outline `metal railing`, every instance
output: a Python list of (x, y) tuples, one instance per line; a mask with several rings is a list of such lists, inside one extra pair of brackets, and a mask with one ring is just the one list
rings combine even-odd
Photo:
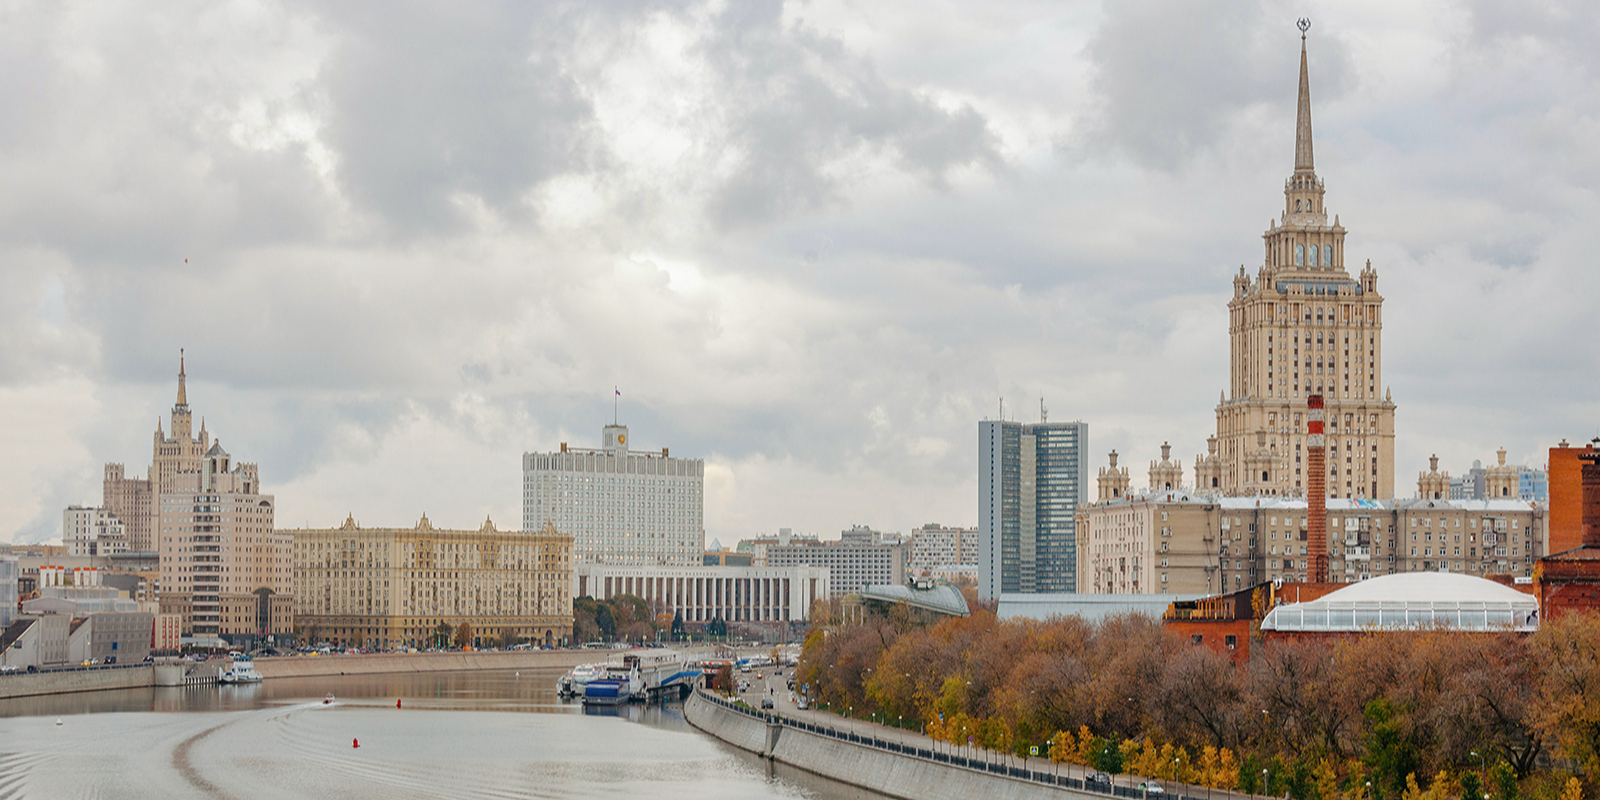
[[(900, 755), (1035, 783), (1135, 800), (1146, 800), (1151, 796), (1138, 787), (1086, 781), (1053, 771), (1041, 771), (975, 755), (960, 755), (935, 749), (918, 747), (855, 732), (793, 719), (777, 713), (755, 709), (743, 703), (735, 703), (697, 687), (694, 692), (700, 697), (721, 707), (758, 720)], [(1173, 800), (1276, 800), (1227, 790), (1213, 789), (1167, 781), (1158, 781), (1165, 789), (1157, 797)], [(1201, 794), (1171, 791), (1178, 788)]]

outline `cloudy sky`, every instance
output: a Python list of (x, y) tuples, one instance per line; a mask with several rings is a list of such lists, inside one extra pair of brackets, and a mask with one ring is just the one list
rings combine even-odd
[(337, 524), (349, 512), (366, 524), (519, 522), (520, 453), (597, 443), (617, 385), (636, 445), (707, 459), (707, 536), (728, 540), (782, 526), (830, 535), (855, 522), (898, 531), (929, 521), (975, 524), (976, 421), (999, 412), (1089, 421), (1093, 451), (1121, 450), (1138, 475), (1164, 439), (1188, 462), (1203, 446), (1227, 372), (1225, 302), (1240, 264), (1254, 271), (1292, 163), (1299, 16), (1309, 16), (1317, 166), (1348, 235), (1351, 263), (1371, 258), (1387, 303), (1385, 377), (1398, 405), (1397, 489), (1408, 495), (1430, 452), (1456, 473), (1505, 446), (1515, 462), (1542, 465), (1550, 444), (1600, 435), (1600, 60), (1598, 16), (1571, 2), (968, 2), (279, 3), (67, 4), (0, 1), (0, 501), (0, 539), (55, 539), (64, 505), (99, 502), (102, 463), (119, 460), (143, 475), (155, 426), (171, 409), (179, 347), (187, 348), (190, 404), (237, 459), (257, 461), (283, 527)]

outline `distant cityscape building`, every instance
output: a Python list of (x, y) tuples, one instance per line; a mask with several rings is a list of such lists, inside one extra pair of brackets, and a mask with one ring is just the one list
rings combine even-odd
[(1253, 281), (1241, 265), (1229, 304), (1230, 381), (1216, 408), (1216, 459), (1214, 475), (1221, 493), (1230, 496), (1303, 497), (1309, 487), (1306, 458), (1308, 423), (1306, 401), (1311, 394), (1325, 397), (1326, 490), (1331, 498), (1392, 498), (1394, 494), (1394, 406), (1382, 382), (1382, 297), (1377, 290), (1377, 273), (1369, 262), (1355, 279), (1346, 271), (1345, 230), (1336, 215), (1330, 225), (1323, 202), (1324, 186), (1314, 169), (1310, 92), (1306, 52), (1302, 45), (1294, 171), (1284, 185), (1285, 205), (1280, 217), (1264, 234), (1264, 262)]
[(705, 551), (702, 557), (702, 566), (754, 566), (754, 557), (753, 553), (720, 549)]
[(1519, 465), (1505, 464), (1506, 452), (1502, 447), (1497, 453), (1498, 463), (1486, 469), (1479, 460), (1474, 460), (1472, 468), (1460, 477), (1449, 480), (1449, 499), (1481, 499), (1514, 497), (1519, 499), (1545, 502), (1549, 500), (1548, 478), (1545, 470)]
[(62, 541), (71, 556), (97, 556), (128, 552), (128, 541), (125, 526), (109, 509), (102, 507), (87, 507), (74, 505), (67, 508), (63, 514)]
[(978, 567), (980, 599), (996, 599), (1001, 593), (1030, 592), (1071, 592), (1076, 586), (1077, 565), (1075, 516), (1079, 504), (1086, 501), (1088, 425), (1082, 422), (1025, 424), (1011, 421), (985, 420), (979, 423), (978, 474), (979, 548)]
[(970, 566), (975, 570), (980, 554), (980, 534), (977, 528), (946, 527), (933, 522), (911, 531), (912, 550), (909, 562), (911, 568), (919, 570), (930, 570), (947, 567)]
[(740, 552), (750, 552), (753, 557), (753, 566), (766, 566), (767, 550), (773, 546), (786, 546), (792, 543), (815, 544), (821, 542), (817, 536), (804, 534), (794, 534), (790, 528), (779, 528), (777, 535), (764, 535), (740, 541), (735, 548)]
[(196, 644), (221, 645), (223, 635), (242, 641), (268, 635), (291, 635), (293, 628), (289, 597), (292, 562), (288, 539), (274, 533), (274, 497), (262, 492), (256, 463), (235, 463), (218, 440), (212, 440), (202, 419), (198, 435), (194, 435), (192, 413), (187, 401), (185, 361), (180, 357), (176, 400), (171, 411), (169, 437), (159, 423), (153, 436), (152, 462), (146, 478), (128, 478), (121, 463), (106, 464), (102, 508), (69, 507), (64, 514), (63, 538), (70, 556), (119, 558), (132, 571), (152, 570), (143, 554), (155, 554), (160, 609), (181, 618), (183, 635)]
[(425, 514), (414, 528), (362, 528), (350, 517), (338, 528), (282, 531), (293, 541), (295, 617), (308, 641), (330, 641), (345, 646), (426, 646), (442, 625), (470, 624), (476, 642), (493, 637), (556, 645), (570, 643), (572, 632), (572, 539), (548, 523), (539, 531), (501, 531), (488, 520), (476, 531), (435, 529)]
[(574, 537), (574, 563), (693, 566), (700, 562), (705, 546), (703, 510), (704, 460), (670, 457), (667, 448), (655, 453), (630, 450), (628, 426), (614, 424), (603, 427), (601, 449), (570, 448), (563, 442), (557, 452), (523, 454), (523, 530), (536, 531), (549, 524)]
[(12, 623), (17, 612), (19, 599), (18, 583), (20, 575), (19, 560), (12, 554), (10, 544), (0, 543), (0, 632)]
[[(1154, 491), (1126, 496), (1084, 508), (1079, 514), (1078, 535), (1081, 564), (1078, 591), (1086, 593), (1140, 594), (1212, 594), (1244, 588), (1268, 580), (1305, 581), (1308, 573), (1308, 503), (1302, 498), (1239, 498), (1179, 491)], [(1329, 581), (1348, 582), (1400, 572), (1432, 571), (1530, 577), (1534, 560), (1546, 553), (1548, 513), (1539, 503), (1515, 499), (1453, 501), (1446, 499), (1379, 500), (1343, 498), (1327, 500)]]
[(719, 619), (728, 622), (765, 623), (795, 623), (808, 621), (812, 602), (832, 596), (829, 568), (808, 566), (774, 567), (703, 566), (693, 567), (593, 565), (580, 565), (574, 569), (575, 595), (603, 601), (624, 594), (642, 597), (655, 612), (669, 615), (680, 614), (687, 623), (704, 623)]
[(826, 568), (830, 575), (828, 590), (832, 598), (858, 591), (869, 584), (901, 584), (906, 583), (911, 544), (892, 534), (884, 534), (863, 526), (855, 526), (843, 532), (839, 541), (805, 542), (792, 539), (790, 544), (768, 546), (766, 559), (768, 568), (786, 568), (808, 566)]

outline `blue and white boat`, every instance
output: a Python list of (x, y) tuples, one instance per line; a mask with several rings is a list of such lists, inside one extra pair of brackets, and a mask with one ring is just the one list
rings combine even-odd
[(687, 694), (700, 672), (688, 666), (681, 654), (670, 650), (650, 650), (615, 655), (604, 665), (602, 674), (588, 680), (583, 695), (586, 703), (616, 704), (639, 700)]

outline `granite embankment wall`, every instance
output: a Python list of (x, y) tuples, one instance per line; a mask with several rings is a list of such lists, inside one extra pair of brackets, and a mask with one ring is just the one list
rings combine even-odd
[(31, 696), (116, 689), (149, 687), (153, 685), (153, 668), (149, 664), (113, 666), (32, 673), (0, 675), (0, 699)]
[(580, 664), (604, 660), (610, 654), (604, 651), (560, 650), (502, 651), (374, 654), (280, 657), (255, 659), (256, 668), (266, 679), (315, 676), (381, 674), (387, 673), (556, 668), (567, 669)]
[(931, 800), (980, 797), (990, 800), (1059, 800), (1066, 798), (1105, 800), (1107, 794), (1015, 778), (965, 766), (959, 766), (813, 732), (792, 724), (766, 721), (782, 719), (768, 714), (765, 719), (729, 708), (697, 691), (685, 704), (685, 716), (692, 725), (732, 745), (794, 767), (886, 795), (907, 800)]

